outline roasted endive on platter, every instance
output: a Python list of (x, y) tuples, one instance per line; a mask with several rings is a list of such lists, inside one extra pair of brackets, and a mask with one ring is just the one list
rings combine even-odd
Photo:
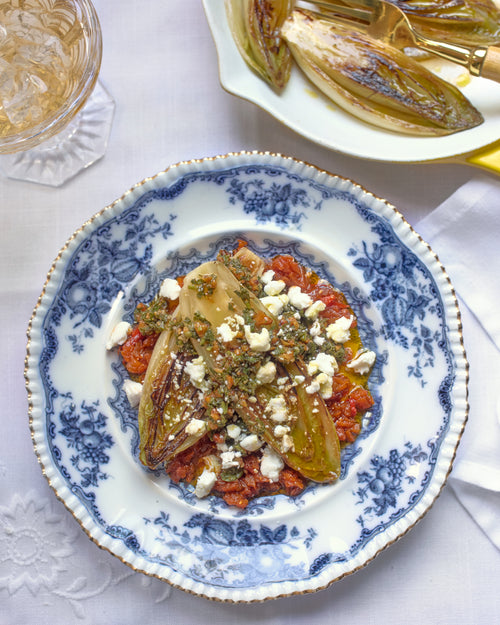
[(114, 330), (108, 348), (117, 347), (130, 377), (124, 386), (131, 405), (138, 405), (141, 462), (148, 468), (165, 470), (173, 481), (188, 483), (198, 498), (216, 495), (228, 504), (244, 509), (254, 497), (281, 493), (292, 497), (301, 493), (310, 482), (331, 483), (339, 478), (342, 446), (355, 442), (374, 402), (366, 385), (376, 354), (362, 346), (354, 313), (341, 292), (286, 254), (266, 260), (258, 257), (243, 242), (235, 252), (220, 251), (216, 260), (201, 264), (185, 276), (166, 279), (152, 302), (138, 305), (132, 326), (122, 321)]
[[(425, 64), (427, 56), (412, 48), (401, 50), (369, 35), (363, 25), (337, 17), (326, 9), (329, 0), (303, 2), (287, 0), (226, 0), (228, 21), (235, 41), (247, 64), (279, 91), (285, 88), (290, 75), (292, 59), (312, 83), (339, 107), (363, 121), (388, 130), (416, 136), (442, 136), (473, 128), (483, 123), (484, 118), (457, 86), (439, 76)], [(491, 45), (500, 41), (500, 12), (492, 0), (391, 0), (407, 17), (413, 27), (422, 35), (472, 48)], [(343, 0), (343, 4), (357, 6), (356, 1)]]
[(499, 9), (492, 0), (387, 0), (397, 6), (407, 15), (410, 21), (420, 33), (429, 37), (446, 41), (450, 40), (456, 43), (472, 47), (482, 45), (488, 46), (500, 42), (500, 20)]

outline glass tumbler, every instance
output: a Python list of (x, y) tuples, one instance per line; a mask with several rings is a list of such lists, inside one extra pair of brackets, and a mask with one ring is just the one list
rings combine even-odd
[(97, 13), (90, 0), (3, 0), (0, 4), (0, 168), (7, 177), (55, 186), (59, 186), (105, 154), (114, 112), (114, 101), (98, 81), (102, 55), (102, 36)]

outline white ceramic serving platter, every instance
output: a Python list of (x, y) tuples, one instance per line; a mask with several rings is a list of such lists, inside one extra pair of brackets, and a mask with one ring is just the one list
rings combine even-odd
[[(446, 273), (432, 252), (395, 208), (350, 181), (284, 156), (260, 153), (242, 153), (181, 163), (135, 186), (115, 203), (98, 213), (69, 239), (55, 261), (30, 324), (26, 371), (33, 442), (44, 472), (54, 490), (91, 539), (130, 566), (194, 594), (222, 601), (256, 601), (318, 590), (359, 569), (408, 531), (429, 509), (446, 481), (467, 416), (467, 372), (457, 303)], [(147, 471), (138, 460), (137, 413), (128, 403), (122, 387), (126, 374), (117, 354), (106, 350), (107, 338), (119, 319), (131, 320), (136, 303), (150, 300), (165, 277), (181, 275), (205, 260), (214, 258), (219, 249), (235, 246), (241, 237), (261, 256), (288, 252), (343, 290), (356, 313), (363, 342), (378, 355), (369, 383), (376, 403), (355, 444), (343, 450), (341, 478), (333, 485), (313, 485), (295, 500), (282, 495), (254, 500), (245, 511), (234, 509), (212, 496), (199, 501), (189, 488), (176, 486), (164, 475)]]
[(485, 117), (483, 124), (475, 128), (444, 137), (414, 137), (380, 129), (365, 123), (340, 109), (321, 93), (295, 65), (289, 83), (281, 93), (276, 92), (246, 65), (235, 44), (227, 21), (224, 0), (203, 0), (204, 8), (218, 54), (220, 80), (222, 87), (230, 93), (254, 103), (297, 133), (320, 145), (352, 156), (374, 160), (396, 162), (418, 162), (454, 158), (483, 148), (500, 138), (500, 84), (481, 78), (474, 78), (461, 90)]

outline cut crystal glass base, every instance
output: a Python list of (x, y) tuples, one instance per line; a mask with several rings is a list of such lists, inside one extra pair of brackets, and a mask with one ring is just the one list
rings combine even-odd
[(114, 114), (115, 102), (98, 81), (96, 87), (84, 107), (77, 115), (61, 132), (34, 148), (26, 151), (0, 156), (0, 167), (5, 177), (53, 186), (59, 186), (98, 160), (105, 154)]

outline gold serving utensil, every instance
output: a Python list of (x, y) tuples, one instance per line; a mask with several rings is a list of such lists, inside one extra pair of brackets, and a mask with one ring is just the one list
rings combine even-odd
[(315, 7), (322, 16), (344, 22), (355, 28), (361, 29), (370, 36), (382, 42), (400, 49), (415, 47), (451, 61), (467, 68), (471, 75), (481, 77), (500, 82), (500, 47), (491, 46), (471, 48), (456, 44), (433, 40), (419, 33), (410, 22), (404, 12), (395, 5), (383, 0), (306, 0), (305, 4)]

